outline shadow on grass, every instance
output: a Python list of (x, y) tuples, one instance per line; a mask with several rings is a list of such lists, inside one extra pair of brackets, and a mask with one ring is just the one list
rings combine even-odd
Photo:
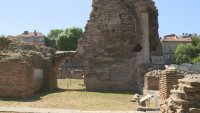
[(72, 91), (75, 92), (73, 91), (78, 92), (93, 92), (102, 93), (106, 93), (121, 94), (128, 94), (133, 95), (137, 93), (141, 95), (142, 94), (136, 91), (132, 91), (134, 90), (128, 91), (129, 90), (125, 91), (85, 91), (85, 89), (71, 89), (67, 90), (69, 89), (63, 89), (59, 88), (54, 90), (48, 91), (41, 91), (34, 94), (34, 96), (22, 99), (18, 98), (4, 97), (0, 97), (0, 100), (7, 101), (11, 101), (26, 102), (35, 102), (43, 99), (42, 98), (42, 97), (47, 95), (57, 93), (68, 92)]
[(138, 91), (132, 90), (123, 90), (109, 91), (99, 91), (101, 90), (87, 91), (88, 90), (85, 91), (85, 89), (71, 89), (68, 91), (73, 91), (82, 92), (90, 92), (103, 93), (107, 93), (120, 94), (128, 94), (133, 95), (137, 93), (137, 94), (142, 95), (142, 93)]
[(20, 98), (6, 97), (0, 97), (0, 100), (7, 101), (11, 101), (26, 102), (35, 102), (42, 99), (41, 97), (51, 94), (55, 93), (59, 93), (67, 91), (67, 89), (61, 89), (59, 88), (54, 90), (48, 91), (40, 91), (36, 93), (34, 93), (34, 96), (26, 98)]
[(141, 95), (143, 94), (137, 91), (131, 90), (119, 91), (120, 90), (116, 91), (87, 91), (89, 92), (93, 92), (104, 93), (108, 93), (121, 94), (129, 94), (133, 95), (137, 93), (137, 94)]

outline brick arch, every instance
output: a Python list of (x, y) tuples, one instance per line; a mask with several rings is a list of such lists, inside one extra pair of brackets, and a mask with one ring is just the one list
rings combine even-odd
[(56, 52), (56, 55), (54, 57), (54, 69), (57, 73), (57, 71), (61, 65), (64, 61), (71, 58), (75, 58), (75, 56), (76, 52), (74, 51), (60, 51)]
[(120, 4), (122, 4), (131, 15), (135, 23), (135, 32), (139, 32), (142, 31), (141, 27), (140, 18), (140, 14), (139, 16), (140, 13), (136, 7), (135, 4), (131, 3), (134, 1), (124, 0), (119, 0)]
[(51, 66), (45, 68), (44, 72), (43, 87), (49, 89), (47, 90), (52, 90), (58, 88), (57, 83), (57, 76), (56, 78), (57, 72), (61, 64), (66, 60), (71, 58), (75, 58), (76, 52), (74, 51), (57, 51), (53, 57), (52, 62), (53, 65), (49, 65)]

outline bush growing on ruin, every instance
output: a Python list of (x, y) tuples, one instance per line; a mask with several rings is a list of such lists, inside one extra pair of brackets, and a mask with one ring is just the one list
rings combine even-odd
[(56, 40), (56, 44), (58, 48), (58, 50), (63, 51), (72, 51), (76, 50), (78, 42), (78, 39), (82, 34), (83, 33), (82, 28), (74, 27), (70, 28), (67, 28), (65, 31), (58, 35), (58, 38)]

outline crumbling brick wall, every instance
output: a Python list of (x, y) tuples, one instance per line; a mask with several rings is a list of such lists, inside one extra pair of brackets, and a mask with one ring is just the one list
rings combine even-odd
[(92, 10), (90, 14), (90, 19), (85, 27), (85, 31), (82, 36), (78, 40), (78, 45), (76, 58), (80, 60), (84, 67), (86, 72), (86, 86), (87, 90), (129, 90), (138, 89), (139, 85), (141, 84), (139, 80), (140, 73), (138, 71), (138, 65), (145, 63), (150, 63), (150, 55), (161, 55), (161, 46), (158, 35), (158, 18), (153, 16), (158, 16), (158, 12), (153, 1), (149, 0), (131, 0), (93, 0)]
[[(35, 92), (39, 91), (43, 88), (50, 90), (57, 88), (56, 70), (55, 72), (54, 67), (52, 60), (56, 50), (52, 49), (53, 48), (42, 47), (38, 47), (34, 45), (31, 45), (23, 43), (18, 40), (12, 40), (8, 41), (4, 41), (6, 42), (10, 42), (2, 45), (0, 40), (0, 46), (3, 46), (1, 51), (0, 54), (0, 96), (16, 97), (23, 98), (31, 96), (33, 96)], [(34, 69), (42, 69), (43, 71), (43, 77), (40, 79), (34, 79)], [(6, 38), (5, 38), (5, 40), (10, 40)]]
[[(176, 85), (175, 84), (173, 89), (171, 89), (171, 93), (170, 97), (165, 101), (166, 102), (160, 103), (160, 107), (161, 113), (176, 113), (174, 112), (181, 113), (200, 113), (200, 74), (198, 73), (190, 73), (191, 74), (185, 73), (185, 77), (182, 79), (177, 80), (179, 81)], [(177, 74), (183, 74), (178, 72), (177, 72)], [(174, 71), (171, 73), (175, 73)]]
[(1, 60), (0, 65), (0, 96), (13, 97), (24, 98), (29, 97), (34, 95), (34, 76), (33, 67), (26, 64), (27, 63), (22, 63), (18, 61), (6, 61), (6, 62)]
[(184, 73), (180, 72), (176, 70), (164, 70), (166, 71), (162, 71), (160, 77), (159, 86), (160, 98), (165, 100), (165, 99), (169, 98), (170, 93), (171, 95), (170, 90), (173, 89), (173, 85), (177, 85), (178, 83), (178, 79), (180, 79), (184, 78)]

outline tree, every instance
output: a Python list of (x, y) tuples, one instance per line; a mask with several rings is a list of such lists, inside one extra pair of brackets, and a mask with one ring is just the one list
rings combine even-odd
[(67, 28), (65, 31), (58, 35), (58, 38), (56, 40), (56, 44), (58, 48), (58, 50), (63, 51), (69, 51), (76, 50), (78, 42), (78, 39), (82, 34), (83, 33), (82, 28), (74, 27), (70, 28)]
[(57, 36), (65, 30), (62, 29), (53, 29), (55, 30), (51, 30), (50, 32), (47, 36), (48, 38), (52, 40), (57, 40), (55, 39), (59, 37)]
[(49, 47), (51, 47), (55, 49), (57, 49), (56, 42), (56, 40), (51, 40), (50, 38), (46, 37), (45, 38), (45, 45)]
[(4, 37), (6, 36), (2, 34), (1, 36), (0, 34), (0, 37)]
[(192, 63), (192, 60), (198, 56), (197, 48), (193, 45), (190, 43), (185, 46), (184, 44), (180, 44), (177, 48), (175, 52), (174, 58), (175, 56), (175, 61), (177, 64), (186, 63)]
[(45, 39), (45, 45), (49, 47), (51, 47), (57, 49), (56, 40), (57, 37), (58, 39), (58, 35), (63, 32), (63, 29), (54, 29), (53, 31), (52, 29)]
[(197, 46), (199, 43), (200, 45), (200, 39), (197, 37), (192, 37), (192, 45)]

